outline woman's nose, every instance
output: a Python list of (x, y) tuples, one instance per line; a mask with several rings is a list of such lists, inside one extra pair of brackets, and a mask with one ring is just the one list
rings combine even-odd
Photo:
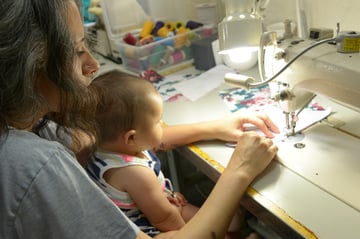
[(82, 72), (83, 70), (83, 75), (89, 77), (93, 75), (99, 70), (100, 66), (98, 62), (93, 55), (89, 52), (88, 53), (88, 58), (85, 62), (83, 66)]

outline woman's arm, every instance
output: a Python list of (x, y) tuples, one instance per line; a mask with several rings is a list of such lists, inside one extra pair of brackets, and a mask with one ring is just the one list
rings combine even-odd
[[(176, 233), (172, 239), (185, 239), (189, 238), (204, 239), (223, 239), (243, 195), (249, 185), (259, 173), (263, 171), (276, 155), (278, 149), (271, 140), (260, 136), (252, 131), (239, 136), (238, 143), (228, 165), (220, 177), (213, 190), (201, 208), (189, 222)], [(136, 239), (141, 239), (148, 238), (143, 233), (139, 233)]]
[(178, 146), (204, 140), (217, 139), (227, 141), (236, 142), (243, 132), (245, 124), (252, 124), (259, 128), (267, 137), (272, 138), (273, 136), (272, 132), (279, 133), (279, 129), (277, 127), (266, 114), (258, 112), (241, 111), (216, 120), (183, 125), (169, 126), (164, 126), (163, 139), (161, 145), (157, 148), (160, 150), (166, 150), (174, 148)]

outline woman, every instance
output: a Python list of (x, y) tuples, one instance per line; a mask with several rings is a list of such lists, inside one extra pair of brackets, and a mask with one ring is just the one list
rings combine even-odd
[[(0, 91), (0, 212), (0, 238), (109, 238), (138, 239), (149, 238), (131, 223), (105, 195), (93, 184), (77, 161), (73, 151), (58, 142), (44, 138), (39, 130), (47, 118), (51, 118), (64, 129), (76, 128), (95, 136), (91, 120), (93, 115), (94, 97), (87, 88), (91, 77), (98, 69), (98, 64), (86, 48), (84, 41), (85, 36), (77, 4), (74, 0), (2, 0), (0, 4)], [(174, 239), (181, 238), (223, 238), (227, 228), (244, 192), (253, 179), (267, 166), (277, 153), (277, 147), (273, 145), (271, 140), (261, 137), (254, 133), (241, 133), (241, 126), (245, 123), (253, 123), (263, 129), (268, 127), (276, 131), (270, 120), (264, 116), (250, 116), (244, 117), (234, 116), (228, 119), (229, 126), (224, 130), (209, 133), (220, 121), (205, 123), (211, 129), (204, 129), (197, 124), (178, 127), (193, 128), (193, 133), (189, 133), (187, 138), (178, 139), (170, 134), (180, 128), (174, 127), (164, 133), (164, 141), (170, 144), (180, 144), (209, 137), (230, 140), (238, 140), (238, 144), (226, 169), (206, 202), (193, 219), (174, 235)], [(81, 138), (77, 140), (67, 138), (62, 130), (57, 135), (66, 146), (71, 142), (80, 142)], [(219, 208), (219, 202), (226, 206)], [(235, 126), (239, 129), (234, 134)]]

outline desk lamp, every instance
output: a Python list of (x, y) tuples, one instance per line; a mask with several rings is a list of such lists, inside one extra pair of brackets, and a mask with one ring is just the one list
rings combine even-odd
[(262, 26), (263, 13), (265, 10), (269, 0), (225, 0), (225, 18), (218, 24), (219, 46), (219, 53), (223, 55), (223, 59), (226, 65), (236, 70), (242, 71), (252, 68), (257, 62), (257, 53), (260, 40), (263, 31)]

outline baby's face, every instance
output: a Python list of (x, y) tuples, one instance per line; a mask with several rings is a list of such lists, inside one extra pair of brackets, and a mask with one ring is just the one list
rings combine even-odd
[(163, 107), (163, 103), (162, 99), (159, 94), (152, 94), (149, 98), (151, 107), (153, 107), (152, 114), (144, 115), (146, 123), (146, 125), (136, 132), (141, 135), (137, 137), (140, 139), (140, 143), (144, 150), (152, 149), (159, 146), (162, 140), (163, 134), (163, 125), (162, 121)]

